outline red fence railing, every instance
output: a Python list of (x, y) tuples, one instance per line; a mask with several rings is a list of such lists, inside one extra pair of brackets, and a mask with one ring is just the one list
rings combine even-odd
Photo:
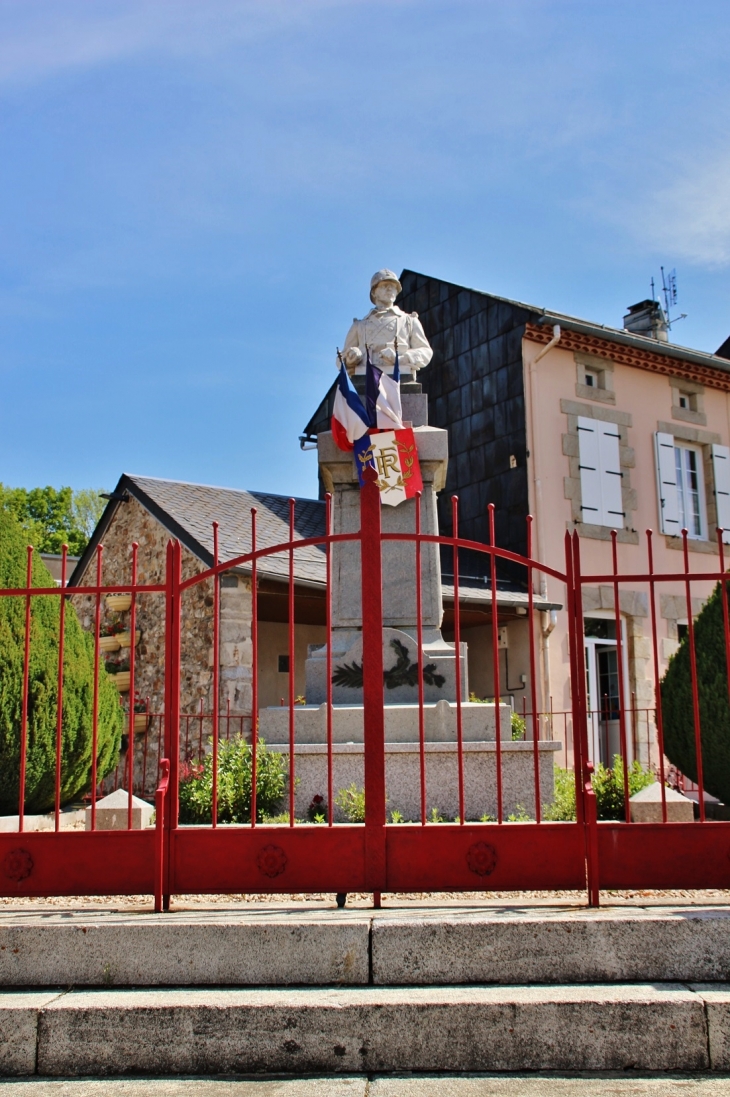
[[(698, 652), (692, 617), (692, 592), (725, 577), (721, 534), (718, 570), (691, 573), (686, 538), (680, 571), (656, 573), (649, 534), (647, 571), (620, 574), (614, 535), (610, 571), (583, 575), (578, 535), (566, 536), (564, 573), (532, 558), (532, 519), (527, 522), (527, 557), (496, 546), (494, 508), (489, 507), (489, 546), (459, 537), (457, 499), (453, 503), (451, 536), (423, 529), (420, 495), (412, 503), (412, 532), (382, 531), (380, 491), (366, 470), (359, 530), (334, 534), (328, 496), (325, 531), (317, 537), (297, 538), (295, 501), (290, 501), (287, 541), (260, 548), (252, 510), (250, 552), (221, 562), (214, 522), (212, 567), (184, 569), (180, 542), (168, 544), (163, 583), (140, 584), (137, 544), (131, 546), (128, 581), (105, 582), (103, 548), (96, 548), (93, 585), (73, 588), (33, 586), (33, 553), (28, 550), (25, 584), (0, 592), (20, 655), (16, 697), (17, 752), (5, 760), (5, 790), (15, 782), (17, 830), (0, 832), (0, 892), (30, 894), (155, 892), (159, 907), (174, 893), (217, 891), (372, 891), (377, 897), (384, 890), (499, 890), (587, 888), (594, 904), (601, 887), (728, 886), (730, 877), (726, 851), (729, 831), (705, 818)], [(686, 599), (700, 826), (668, 822), (661, 696), (643, 707), (631, 695), (621, 599), (628, 588), (647, 590), (654, 678), (660, 677), (657, 589), (681, 590)], [(297, 554), (316, 547), (325, 553), (324, 700), (304, 706), (295, 703)], [(597, 761), (593, 728), (608, 738), (607, 723), (618, 724), (619, 757), (656, 770), (662, 792), (659, 826), (631, 824), (628, 766), (623, 765), (623, 821), (600, 824), (591, 774)], [(491, 706), (466, 701), (459, 552), (483, 554), (489, 576)], [(261, 648), (259, 577), (264, 571), (285, 586), (289, 677), (285, 706), (267, 716), (269, 762), (259, 747)], [(454, 616), (453, 695), (444, 707), (423, 630), (424, 575), (443, 546), (453, 552)], [(514, 738), (500, 660), (499, 568), (522, 573), (526, 588), (524, 738)], [(110, 686), (102, 670), (106, 595), (128, 596), (129, 669), (116, 668), (129, 689), (124, 756), (111, 758), (104, 737)], [(244, 626), (243, 713), (222, 709), (221, 576), (244, 571), (251, 590), (250, 620)], [(549, 577), (563, 605), (570, 707), (560, 711), (540, 700), (541, 632), (533, 590), (538, 572)], [(584, 595), (588, 588), (608, 589), (613, 599), (617, 688), (611, 704), (591, 705), (585, 660)], [(360, 552), (361, 652), (345, 667), (335, 664), (332, 583), (344, 553)], [(393, 547), (413, 553), (413, 634), (401, 631), (398, 673), (384, 661), (383, 601), (391, 578), (383, 562)], [(136, 830), (131, 796), (122, 833), (107, 831), (97, 809), (99, 797), (116, 785), (150, 796), (158, 788), (155, 829)], [(89, 834), (63, 834), (62, 812), (77, 759), (69, 747), (72, 731), (88, 738)], [(69, 598), (85, 605), (94, 639), (84, 705), (65, 703), (73, 676)], [(49, 602), (57, 608), (54, 687), (41, 690), (37, 661), (42, 620), (35, 607)], [(164, 698), (154, 711), (135, 712), (134, 699), (149, 662), (164, 655)], [(150, 598), (164, 615), (164, 646), (140, 653), (136, 637)], [(571, 773), (575, 819), (554, 820), (554, 762)], [(55, 820), (52, 834), (27, 834), (26, 814), (33, 803), (50, 804)], [(221, 770), (222, 744), (243, 739), (254, 748), (233, 776)], [(206, 697), (193, 712), (184, 692), (197, 673), (206, 675)], [(348, 679), (358, 703), (344, 706), (334, 701), (335, 672)], [(726, 677), (730, 684), (730, 639), (726, 583), (722, 583)], [(181, 799), (190, 802), (188, 781), (200, 781), (193, 824), (181, 815)], [(272, 815), (266, 781), (283, 777), (278, 815)], [(211, 665), (201, 659), (202, 642), (186, 649), (195, 628), (212, 649)], [(49, 723), (54, 731), (44, 760), (36, 751), (40, 733)], [(199, 764), (209, 758), (210, 792)], [(397, 679), (399, 704), (388, 703)], [(213, 598), (194, 600), (204, 588)]]

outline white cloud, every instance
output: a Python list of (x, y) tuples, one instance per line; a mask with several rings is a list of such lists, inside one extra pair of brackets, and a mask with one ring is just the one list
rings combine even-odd
[(730, 263), (730, 151), (717, 155), (695, 156), (691, 167), (671, 182), (657, 189), (652, 198), (647, 209), (643, 209), (640, 233), (656, 248), (699, 265), (724, 266)]
[(0, 14), (0, 84), (33, 84), (70, 70), (90, 68), (147, 53), (167, 54), (173, 56), (204, 55), (234, 44), (249, 41), (306, 23), (332, 8), (360, 5), (366, 0), (240, 0), (127, 0), (108, 0), (91, 4), (86, 0), (72, 0), (63, 5), (15, 0), (4, 4)]

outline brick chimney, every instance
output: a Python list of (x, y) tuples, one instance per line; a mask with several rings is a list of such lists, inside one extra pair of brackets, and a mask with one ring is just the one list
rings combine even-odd
[(668, 335), (669, 327), (665, 313), (659, 302), (654, 300), (645, 300), (629, 307), (627, 313), (623, 319), (624, 329), (634, 334), (656, 339), (665, 342), (669, 342)]

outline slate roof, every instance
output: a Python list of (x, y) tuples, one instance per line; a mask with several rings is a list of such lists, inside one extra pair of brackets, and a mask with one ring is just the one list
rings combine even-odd
[[(213, 520), (219, 523), (219, 560), (226, 561), (251, 551), (251, 509), (256, 507), (257, 547), (273, 546), (289, 540), (289, 497), (277, 495), (125, 474), (120, 479), (89, 543), (70, 580), (73, 585), (82, 575), (97, 545), (101, 540), (124, 496), (128, 493), (150, 512), (168, 531), (208, 566), (213, 564)], [(295, 538), (306, 539), (324, 533), (325, 506), (323, 502), (310, 499), (295, 499)], [(311, 546), (294, 552), (294, 575), (298, 582), (325, 585), (325, 556), (322, 548)], [(260, 575), (278, 579), (288, 578), (288, 555), (282, 554), (260, 561), (258, 569)]]
[[(407, 277), (411, 276), (453, 287), (453, 291), (464, 290), (484, 298), (485, 302), (496, 302), (528, 312), (530, 322), (539, 325), (559, 325), (567, 330), (590, 335), (635, 348), (713, 368), (725, 373), (730, 372), (730, 338), (713, 354), (689, 348), (670, 342), (665, 343), (650, 337), (571, 316), (540, 306), (530, 304), (418, 273), (405, 268), (400, 275), (400, 281), (405, 285)], [(303, 448), (316, 440), (318, 433), (328, 430), (335, 394), (335, 380), (330, 387), (304, 429), (300, 439)], [(423, 372), (423, 378), (428, 377), (428, 367)], [(401, 303), (400, 297), (395, 303)]]

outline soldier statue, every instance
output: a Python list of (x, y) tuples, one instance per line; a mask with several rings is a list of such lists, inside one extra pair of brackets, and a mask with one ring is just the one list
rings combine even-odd
[(410, 374), (416, 379), (417, 370), (428, 365), (433, 353), (416, 313), (406, 314), (394, 302), (402, 287), (395, 273), (387, 269), (380, 269), (371, 278), (370, 298), (374, 306), (362, 320), (355, 319), (347, 335), (343, 350), (344, 361), (350, 374), (364, 374), (366, 370), (366, 352), (369, 348), (372, 364), (387, 373), (392, 373), (395, 361), (396, 339), (397, 343), (400, 370), (402, 374)]

